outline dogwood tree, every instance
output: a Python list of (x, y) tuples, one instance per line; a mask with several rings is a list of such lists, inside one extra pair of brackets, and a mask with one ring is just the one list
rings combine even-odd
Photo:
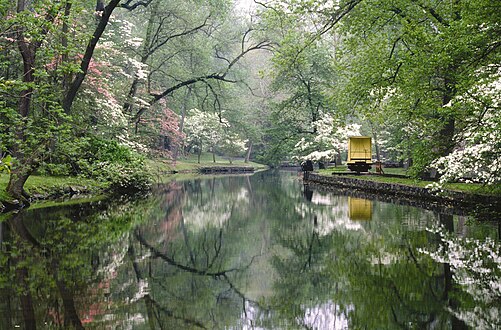
[(501, 181), (501, 73), (501, 69), (497, 69), (499, 73), (488, 80), (484, 79), (466, 93), (451, 100), (446, 106), (452, 108), (456, 111), (469, 112), (471, 116), (463, 129), (456, 134), (457, 147), (448, 155), (437, 159), (432, 165), (441, 173), (441, 182), (451, 181), (464, 179), (468, 182), (477, 182), (493, 184)]
[(236, 133), (232, 131), (230, 123), (222, 115), (210, 112), (205, 112), (195, 108), (188, 111), (185, 122), (184, 131), (186, 135), (185, 141), (187, 149), (195, 148), (198, 156), (198, 161), (200, 164), (200, 157), (203, 150), (213, 153), (213, 160), (215, 163), (215, 155), (216, 151), (222, 151), (232, 163), (232, 158), (244, 152), (247, 141), (243, 141)]
[(24, 190), (24, 184), (28, 178), (50, 154), (55, 142), (71, 138), (69, 126), (74, 102), (88, 73), (98, 67), (92, 68), (92, 62), (97, 46), (107, 27), (113, 12), (120, 7), (130, 10), (148, 5), (151, 0), (144, 1), (124, 0), (111, 0), (105, 4), (99, 0), (100, 7), (94, 11), (95, 3), (83, 2), (42, 0), (38, 1), (18, 0), (0, 3), (0, 48), (5, 49), (1, 56), (2, 63), (12, 63), (7, 67), (2, 65), (0, 80), (6, 80), (10, 83), (0, 85), (0, 94), (9, 101), (0, 102), (0, 111), (6, 116), (1, 116), (2, 125), (9, 126), (13, 133), (9, 141), (1, 141), (9, 145), (9, 152), (15, 158), (7, 188), (8, 194), (18, 201), (27, 201), (28, 196)]
[(360, 135), (360, 129), (361, 125), (357, 124), (352, 124), (344, 125), (338, 121), (329, 113), (324, 113), (322, 112), (319, 119), (313, 123), (316, 133), (314, 136), (309, 135), (303, 138), (294, 146), (294, 159), (301, 161), (311, 160), (314, 161), (329, 161), (333, 159), (343, 151), (347, 150), (347, 145), (348, 137)]

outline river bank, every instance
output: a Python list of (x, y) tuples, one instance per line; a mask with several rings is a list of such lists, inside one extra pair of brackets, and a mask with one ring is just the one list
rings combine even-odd
[(315, 173), (311, 172), (304, 178), (304, 182), (329, 189), (340, 190), (370, 196), (384, 200), (393, 200), (400, 199), (404, 204), (414, 205), (432, 210), (440, 209), (445, 213), (451, 213), (453, 209), (457, 213), (467, 213), (473, 210), (487, 210), (498, 213), (501, 212), (501, 197), (494, 191), (490, 194), (478, 191), (477, 192), (448, 189), (431, 189), (426, 187), (427, 182), (423, 181), (414, 181), (413, 185), (410, 179), (405, 184), (400, 180), (394, 180), (395, 178), (389, 177), (369, 175), (354, 176), (354, 175), (347, 176), (323, 173)]
[[(235, 160), (230, 163), (227, 159), (219, 158), (214, 162), (211, 155), (210, 162), (208, 157), (204, 157), (199, 164), (196, 159), (191, 158), (178, 161), (174, 164), (169, 160), (165, 159), (146, 159), (147, 172), (151, 175), (151, 184), (165, 183), (173, 179), (171, 177), (204, 175), (209, 174), (224, 174), (247, 173), (265, 169), (268, 166), (252, 162), (246, 163), (242, 160)], [(51, 200), (56, 201), (61, 200), (85, 198), (92, 196), (111, 194), (109, 183), (97, 180), (77, 177), (62, 176), (58, 177), (50, 176), (32, 175), (28, 179), (25, 185), (25, 190), (30, 196), (29, 203), (35, 203), (41, 201)], [(5, 173), (0, 175), (0, 213), (14, 209), (24, 207), (16, 200), (10, 197), (5, 191), (9, 180), (9, 175)]]

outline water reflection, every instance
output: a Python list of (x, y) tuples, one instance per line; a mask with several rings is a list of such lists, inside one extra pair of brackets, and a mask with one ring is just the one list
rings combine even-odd
[(352, 197), (348, 197), (349, 211), (349, 218), (352, 220), (357, 221), (372, 220), (372, 201), (365, 199), (358, 198)]
[(329, 329), (363, 328), (374, 329), (410, 328), (458, 329), (467, 328), (491, 329), (500, 325), (500, 249), (495, 226), (475, 223), (463, 216), (442, 215), (416, 208), (314, 190), (302, 184), (296, 173), (259, 173), (251, 177), (227, 177), (174, 182), (162, 187), (149, 199), (135, 202), (91, 203), (71, 207), (23, 211), (1, 224), (0, 287), (3, 299), (0, 303), (0, 323), (8, 328), (88, 328), (181, 329), (185, 328), (238, 329), (246, 328)]

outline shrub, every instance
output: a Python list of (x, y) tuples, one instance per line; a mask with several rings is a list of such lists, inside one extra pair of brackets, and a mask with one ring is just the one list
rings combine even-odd
[(64, 143), (57, 144), (50, 156), (50, 162), (43, 163), (38, 172), (42, 174), (51, 175), (78, 175), (87, 178), (92, 178), (109, 184), (109, 189), (115, 191), (122, 193), (132, 193), (149, 189), (152, 180), (146, 169), (144, 158), (139, 154), (125, 146), (121, 145), (117, 142), (112, 140), (108, 140), (93, 136), (86, 136)]

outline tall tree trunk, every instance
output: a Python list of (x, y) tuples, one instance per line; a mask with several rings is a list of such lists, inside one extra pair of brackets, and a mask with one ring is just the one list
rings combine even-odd
[(243, 162), (248, 163), (249, 163), (253, 145), (252, 141), (249, 141), (248, 149), (246, 154), (245, 161)]
[[(190, 94), (191, 94), (191, 87), (188, 87), (187, 90), (182, 108), (181, 109), (181, 115), (179, 127), (179, 133), (181, 134), (183, 133), (185, 117), (186, 115), (187, 106)], [(183, 150), (184, 148), (184, 141), (180, 141), (182, 143), (175, 145), (173, 155), (173, 163), (175, 164), (177, 160), (179, 151), (179, 149)]]
[[(26, 181), (32, 171), (31, 164), (27, 164), (25, 152), (23, 150), (23, 145), (26, 139), (24, 121), (22, 126), (16, 129), (17, 140), (13, 147), (12, 154), (16, 159), (15, 164), (12, 169), (6, 191), (12, 197), (21, 201), (21, 206), (26, 200), (26, 195), (23, 188)], [(29, 85), (33, 85), (35, 79), (34, 73), (37, 45), (24, 38), (24, 29), (20, 28), (19, 32), (17, 32), (17, 43), (23, 62), (23, 82)], [(33, 91), (33, 87), (28, 87), (20, 92), (20, 97), (18, 105), (18, 112), (23, 119), (27, 118), (30, 112)], [(17, 12), (21, 12), (27, 10), (25, 0), (18, 0)]]
[[(17, 32), (17, 43), (23, 62), (23, 70), (22, 81), (28, 85), (28, 86), (35, 81), (34, 74), (36, 51), (36, 44), (34, 44), (25, 38), (24, 32), (24, 28), (20, 28), (19, 32)], [(24, 118), (28, 116), (32, 99), (33, 89), (32, 87), (28, 87), (20, 92), (20, 98), (18, 106), (18, 113)], [(19, 13), (27, 10), (25, 0), (18, 0), (17, 10)]]
[[(69, 61), (68, 54), (68, 37), (69, 29), (68, 20), (71, 12), (72, 2), (67, 0), (65, 4), (64, 14), (63, 18), (62, 35), (61, 45), (63, 48), (63, 53), (61, 59), (63, 63), (67, 63)], [(62, 85), (63, 91), (65, 94), (68, 90), (71, 80), (71, 73), (64, 73), (62, 79)]]
[[(443, 123), (444, 121), (444, 125), (439, 132), (438, 140), (439, 144), (439, 156), (445, 156), (449, 154), (453, 151), (454, 147), (455, 120), (454, 114), (446, 113), (440, 117)], [(445, 91), (442, 97), (442, 106), (445, 106), (450, 103), (455, 94), (456, 90), (455, 83), (454, 79), (448, 76), (444, 76), (444, 87)], [(452, 66), (446, 70), (449, 72), (455, 72), (456, 68), (455, 66)]]

